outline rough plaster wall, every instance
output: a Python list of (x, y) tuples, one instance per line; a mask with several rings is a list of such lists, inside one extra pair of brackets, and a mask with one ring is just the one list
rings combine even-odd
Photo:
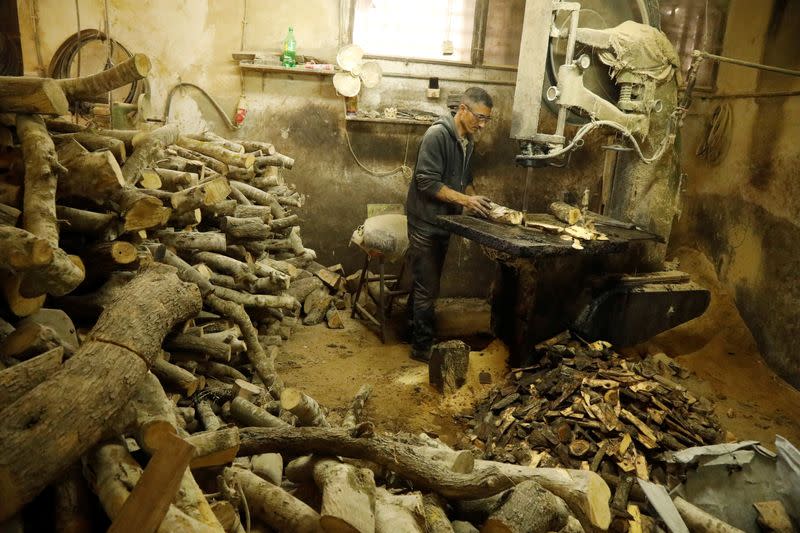
[[(364, 164), (373, 169), (393, 169), (402, 163), (407, 140), (409, 148), (406, 164), (412, 167), (424, 126), (344, 124), (342, 99), (336, 96), (329, 77), (297, 75), (261, 74), (245, 71), (242, 77), (230, 54), (241, 48), (242, 2), (215, 0), (186, 0), (173, 2), (109, 0), (111, 35), (133, 51), (147, 53), (154, 65), (148, 79), (150, 91), (148, 118), (161, 118), (167, 91), (179, 81), (196, 83), (209, 91), (232, 116), (242, 85), (250, 107), (243, 129), (230, 133), (213, 110), (194, 90), (178, 91), (171, 105), (170, 119), (179, 120), (186, 131), (199, 131), (206, 127), (223, 136), (272, 140), (281, 151), (297, 159), (294, 169), (285, 173), (287, 179), (308, 195), (307, 205), (301, 210), (303, 235), (307, 246), (316, 249), (323, 264), (343, 263), (349, 272), (361, 267), (361, 256), (347, 245), (351, 232), (365, 219), (367, 203), (404, 203), (408, 182), (407, 176), (373, 177), (356, 166), (344, 138), (345, 126), (355, 151)], [(339, 39), (339, 2), (335, 0), (304, 0), (301, 10), (291, 2), (248, 0), (245, 49), (278, 51), (288, 26), (294, 26), (299, 52), (333, 62)], [(517, 147), (509, 138), (512, 85), (485, 85), (495, 99), (495, 119), (481, 141), (473, 165), (478, 191), (501, 203), (521, 208), (525, 172), (512, 164)], [(542, 210), (566, 192), (581, 193), (585, 187), (598, 194), (598, 181), (603, 169), (598, 138), (591, 140), (582, 152), (574, 154), (570, 168), (537, 170), (529, 190), (530, 208)], [(485, 297), (495, 268), (476, 245), (454, 238), (443, 278), (443, 295)], [(360, 94), (361, 107), (385, 107), (402, 101), (414, 108), (445, 111), (446, 95), (476, 84), (441, 81), (442, 99), (430, 103), (423, 98), (427, 81), (386, 77), (379, 87)], [(64, 39), (76, 31), (74, 3), (57, 0), (39, 0), (41, 52), (46, 63)], [(395, 62), (383, 64), (386, 71), (480, 79), (514, 81), (515, 73)], [(30, 17), (30, 0), (18, 0), (25, 70), (34, 75), (37, 71)], [(103, 0), (80, 0), (82, 27), (103, 28)]]
[[(690, 244), (698, 246), (712, 258), (720, 278), (735, 295), (741, 313), (757, 340), (765, 358), (776, 371), (795, 386), (800, 387), (800, 352), (796, 348), (796, 340), (800, 334), (800, 287), (798, 283), (800, 236), (800, 151), (797, 146), (800, 139), (800, 97), (727, 100), (732, 107), (734, 120), (730, 146), (722, 161), (715, 167), (696, 157), (695, 153), (713, 109), (720, 101), (697, 101), (683, 131), (683, 167), (688, 176), (683, 215), (673, 234), (672, 245)], [(730, 8), (723, 55), (800, 70), (800, 43), (797, 39), (797, 29), (800, 25), (800, 2), (785, 0), (766, 2), (732, 0)], [(765, 92), (800, 89), (800, 79), (721, 64), (718, 77), (719, 91), (725, 93), (755, 91)]]

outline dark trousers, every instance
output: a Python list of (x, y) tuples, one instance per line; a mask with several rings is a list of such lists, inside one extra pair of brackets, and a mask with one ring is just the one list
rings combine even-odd
[(413, 281), (408, 303), (408, 317), (411, 328), (411, 336), (412, 348), (415, 352), (426, 352), (431, 348), (435, 335), (435, 302), (439, 294), (441, 275), (449, 243), (449, 236), (443, 237), (434, 235), (409, 225), (408, 229), (409, 245), (409, 256)]

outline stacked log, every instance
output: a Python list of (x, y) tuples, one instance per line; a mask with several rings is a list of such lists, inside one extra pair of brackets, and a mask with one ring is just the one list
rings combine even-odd
[(611, 508), (617, 520), (625, 522), (631, 519), (628, 505), (644, 506), (643, 496), (636, 483), (637, 478), (655, 482), (671, 487), (680, 482), (675, 466), (665, 461), (665, 452), (723, 442), (724, 434), (713, 412), (713, 404), (705, 398), (695, 396), (677, 382), (675, 376), (686, 377), (686, 371), (663, 354), (639, 360), (625, 359), (603, 341), (588, 344), (573, 338), (566, 332), (536, 347), (537, 364), (513, 370), (504, 386), (495, 389), (477, 407), (469, 422), (471, 429), (464, 445), (480, 457), (528, 467), (578, 468), (598, 473), (615, 491)]

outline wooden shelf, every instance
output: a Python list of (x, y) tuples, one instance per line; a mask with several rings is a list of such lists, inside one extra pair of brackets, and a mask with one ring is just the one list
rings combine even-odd
[(397, 124), (420, 125), (431, 126), (435, 121), (425, 121), (413, 119), (395, 118), (381, 118), (359, 117), (346, 116), (346, 121), (351, 122), (383, 123), (390, 124)]
[(330, 76), (335, 74), (336, 70), (318, 70), (308, 69), (302, 66), (291, 68), (285, 67), (281, 65), (258, 63), (251, 61), (244, 60), (239, 62), (239, 67), (243, 69), (288, 74), (296, 74)]

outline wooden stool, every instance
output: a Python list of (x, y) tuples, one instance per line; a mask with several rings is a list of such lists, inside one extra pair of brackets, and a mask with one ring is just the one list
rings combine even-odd
[[(386, 325), (387, 319), (391, 314), (394, 298), (399, 295), (409, 294), (411, 290), (399, 288), (406, 267), (406, 255), (403, 255), (400, 272), (396, 275), (385, 274), (385, 267), (386, 260), (384, 254), (376, 250), (367, 250), (361, 248), (365, 255), (364, 265), (356, 291), (352, 298), (352, 308), (351, 317), (355, 318), (357, 314), (367, 319), (379, 327), (380, 331), (380, 336), (382, 343), (386, 343)], [(367, 294), (373, 299), (378, 307), (377, 317), (374, 316), (357, 301), (366, 283), (379, 281), (379, 296), (376, 300), (367, 289)], [(377, 260), (379, 271), (378, 276), (368, 276), (369, 268), (373, 260)]]

